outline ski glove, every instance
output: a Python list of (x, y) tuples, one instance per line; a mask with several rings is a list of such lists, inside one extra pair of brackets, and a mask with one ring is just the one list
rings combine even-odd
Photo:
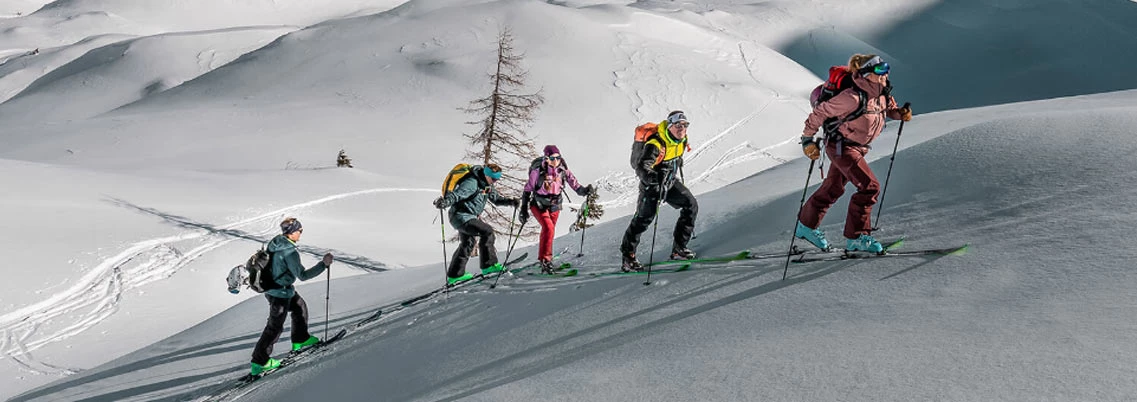
[(444, 209), (448, 207), (449, 207), (449, 205), (444, 198), (445, 197), (440, 197), (433, 201), (433, 205), (438, 209)]
[(526, 224), (530, 216), (529, 210), (525, 209), (521, 209), (519, 212), (519, 223), (523, 226)]
[(583, 187), (581, 187), (577, 190), (577, 194), (581, 196), (586, 196), (593, 193), (594, 189), (593, 184), (592, 186), (591, 184)]
[(326, 253), (323, 257), (322, 263), (323, 262), (325, 266), (326, 267), (330, 267), (334, 260), (333, 255), (330, 253)]
[(809, 137), (803, 136), (801, 139), (801, 143), (803, 147), (803, 153), (812, 160), (817, 160), (820, 156), (820, 149), (818, 144), (813, 137)]

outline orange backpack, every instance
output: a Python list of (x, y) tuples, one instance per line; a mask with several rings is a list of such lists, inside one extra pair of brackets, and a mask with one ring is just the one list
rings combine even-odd
[[(636, 127), (635, 134), (630, 160), (631, 165), (638, 175), (646, 172), (641, 172), (642, 166), (638, 165), (642, 155), (646, 142), (652, 138), (659, 138), (658, 133), (658, 123), (652, 122), (648, 122)], [(661, 163), (664, 157), (663, 152), (657, 158), (655, 164)], [(659, 139), (661, 143), (663, 139)]]

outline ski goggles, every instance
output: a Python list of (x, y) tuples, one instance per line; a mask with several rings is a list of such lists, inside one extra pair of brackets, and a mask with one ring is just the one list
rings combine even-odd
[(688, 123), (685, 115), (682, 111), (678, 111), (668, 116), (667, 120), (669, 125), (677, 125), (681, 123)]
[(872, 73), (878, 75), (883, 75), (889, 73), (890, 69), (890, 65), (878, 56), (874, 56), (866, 62), (860, 70), (862, 74)]
[(883, 75), (888, 74), (890, 70), (890, 65), (886, 62), (882, 62), (876, 65), (872, 68), (872, 72), (877, 75)]

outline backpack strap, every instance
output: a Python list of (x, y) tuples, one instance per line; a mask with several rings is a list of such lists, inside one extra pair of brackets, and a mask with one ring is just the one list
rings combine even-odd
[(843, 141), (843, 137), (840, 133), (838, 129), (841, 125), (860, 117), (866, 112), (868, 94), (854, 84), (854, 85), (847, 89), (855, 92), (859, 100), (855, 110), (841, 118), (830, 119), (823, 123), (823, 130), (826, 141)]
[(841, 118), (830, 119), (823, 123), (823, 130), (826, 142), (833, 141), (836, 145), (836, 155), (842, 155), (845, 138), (839, 131), (840, 126), (859, 117), (863, 116), (866, 111), (868, 96), (866, 92), (860, 88), (855, 83), (849, 88), (845, 90), (854, 90), (859, 100), (857, 108), (852, 112)]

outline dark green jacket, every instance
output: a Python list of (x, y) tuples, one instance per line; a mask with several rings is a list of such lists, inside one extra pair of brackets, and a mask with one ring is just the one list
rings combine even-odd
[(304, 268), (300, 259), (296, 244), (283, 235), (276, 235), (267, 246), (267, 250), (272, 256), (273, 279), (284, 288), (268, 290), (264, 294), (279, 298), (290, 299), (296, 294), (292, 287), (297, 278), (304, 282), (320, 275), (326, 268), (322, 260), (309, 269)]
[(452, 226), (457, 229), (470, 220), (476, 219), (484, 210), (487, 201), (500, 205), (508, 205), (512, 199), (499, 194), (493, 186), (488, 184), (480, 166), (476, 166), (475, 170), (459, 182), (455, 189), (444, 196), (444, 205), (449, 206), (449, 219)]

